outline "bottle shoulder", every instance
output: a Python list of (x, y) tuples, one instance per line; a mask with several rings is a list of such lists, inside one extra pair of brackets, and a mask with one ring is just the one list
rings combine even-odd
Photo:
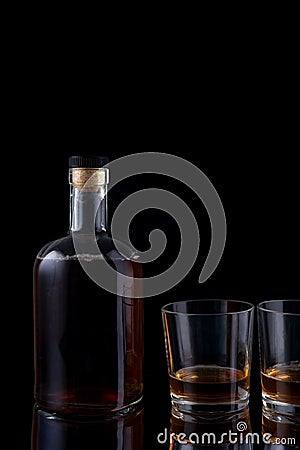
[(51, 241), (44, 245), (38, 253), (37, 256), (38, 259), (43, 259), (50, 256), (57, 259), (66, 257), (67, 256), (72, 256), (76, 255), (71, 235), (68, 235), (61, 238)]
[(100, 254), (94, 255), (85, 254), (79, 255), (77, 254), (74, 246), (72, 234), (69, 234), (63, 237), (50, 242), (43, 246), (37, 255), (37, 259), (72, 259), (89, 258), (93, 259), (95, 257), (99, 258), (103, 257), (107, 259), (118, 260), (132, 260), (138, 263), (138, 257), (130, 248), (119, 242), (117, 248), (112, 238), (104, 232), (100, 233), (96, 234), (96, 238)]

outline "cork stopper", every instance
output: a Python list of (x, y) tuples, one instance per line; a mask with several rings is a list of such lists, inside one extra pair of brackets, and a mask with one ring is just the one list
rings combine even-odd
[(72, 156), (69, 158), (70, 178), (70, 182), (74, 187), (82, 190), (91, 191), (95, 191), (99, 189), (104, 185), (108, 184), (109, 179), (109, 173), (108, 169), (103, 167), (109, 162), (108, 158), (103, 156), (93, 155), (86, 155), (82, 156)]
[(70, 183), (76, 188), (82, 189), (90, 191), (94, 191), (99, 189), (108, 183), (109, 172), (108, 169), (100, 168), (72, 168), (71, 171)]

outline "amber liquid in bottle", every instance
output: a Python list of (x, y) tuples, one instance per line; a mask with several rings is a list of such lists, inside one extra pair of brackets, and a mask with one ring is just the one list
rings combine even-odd
[[(125, 257), (119, 253), (103, 227), (105, 220), (105, 206), (103, 202), (96, 218), (96, 236), (101, 255), (82, 254), (78, 256), (73, 247), (72, 233), (64, 238), (49, 244), (41, 250), (36, 260), (34, 270), (34, 312), (35, 334), (35, 399), (39, 406), (46, 411), (69, 415), (87, 415), (118, 414), (126, 411), (141, 399), (143, 391), (143, 300), (124, 293), (116, 294), (111, 293), (102, 288), (89, 277), (80, 264), (80, 259), (85, 259), (86, 264), (93, 263), (97, 257), (98, 270), (101, 275), (101, 266), (108, 263), (115, 271), (115, 282), (117, 287), (121, 273), (131, 277), (141, 278), (141, 265)], [(85, 200), (72, 209), (71, 226), (77, 229), (83, 226), (84, 215), (80, 208), (87, 208), (91, 211), (95, 194), (87, 191)]]

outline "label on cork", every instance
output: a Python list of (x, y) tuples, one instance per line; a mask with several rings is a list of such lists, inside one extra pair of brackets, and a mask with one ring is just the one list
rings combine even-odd
[(102, 186), (108, 183), (108, 170), (101, 168), (72, 168), (72, 183), (75, 188), (87, 190), (98, 190)]

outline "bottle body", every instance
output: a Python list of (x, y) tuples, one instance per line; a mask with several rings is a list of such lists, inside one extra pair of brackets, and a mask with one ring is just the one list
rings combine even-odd
[[(73, 249), (71, 235), (43, 248), (36, 260), (34, 270), (35, 362), (35, 398), (40, 407), (48, 411), (66, 414), (83, 415), (118, 414), (134, 405), (141, 399), (143, 390), (143, 302), (141, 298), (126, 297), (107, 292), (91, 280), (81, 266), (79, 259), (83, 257), (93, 262), (93, 255), (76, 255)], [(116, 271), (116, 284), (120, 273), (136, 277), (141, 277), (141, 265), (125, 258), (116, 251), (111, 241), (104, 232), (99, 234), (98, 239), (99, 245), (103, 241), (106, 252), (103, 256), (103, 261), (96, 261), (101, 271), (101, 264), (109, 263)]]

